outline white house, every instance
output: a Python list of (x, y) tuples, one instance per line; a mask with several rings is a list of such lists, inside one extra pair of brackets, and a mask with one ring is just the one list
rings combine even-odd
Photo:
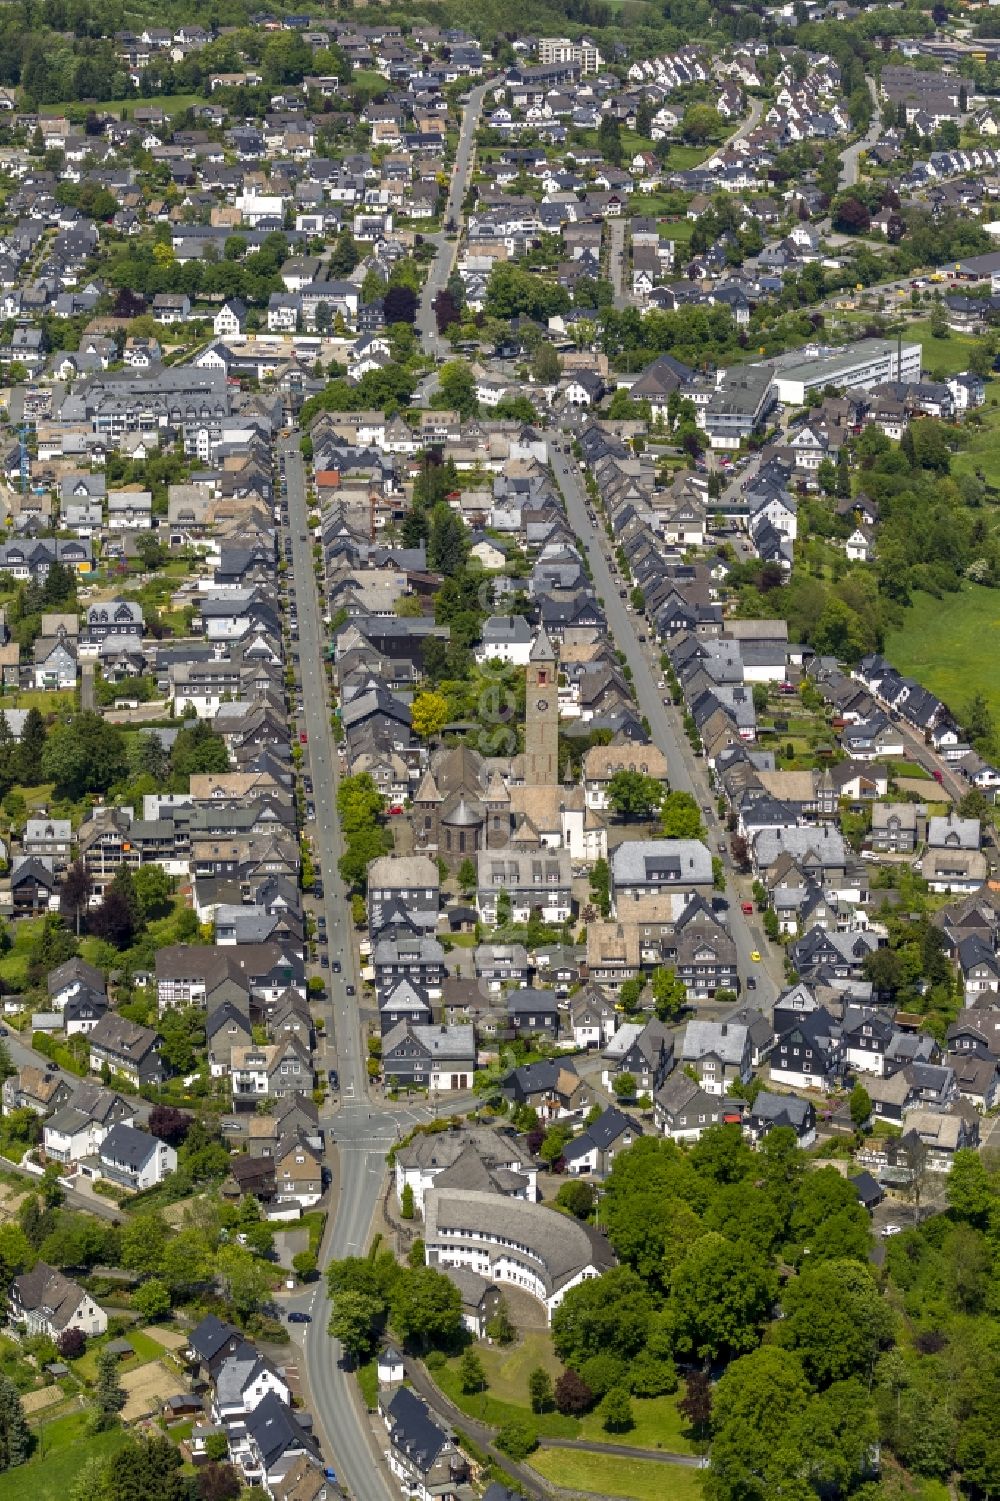
[(108, 1322), (107, 1315), (97, 1302), (76, 1283), (40, 1260), (32, 1271), (14, 1279), (9, 1294), (8, 1319), (15, 1324), (24, 1323), (30, 1335), (40, 1334), (54, 1339), (68, 1328), (76, 1328), (88, 1336), (98, 1336), (106, 1331)]
[(100, 1146), (99, 1157), (101, 1175), (123, 1186), (137, 1191), (155, 1186), (177, 1167), (177, 1154), (173, 1147), (146, 1132), (120, 1122), (108, 1132)]
[(476, 660), (481, 664), (491, 660), (497, 660), (517, 666), (525, 666), (528, 661), (535, 633), (523, 616), (491, 616), (484, 622), (481, 643), (475, 649)]
[(213, 319), (213, 328), (215, 336), (219, 338), (234, 337), (243, 333), (245, 329), (247, 310), (246, 306), (239, 297), (226, 300)]

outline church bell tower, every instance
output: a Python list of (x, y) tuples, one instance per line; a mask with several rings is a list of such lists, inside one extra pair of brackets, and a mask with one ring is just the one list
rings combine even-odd
[(529, 786), (558, 785), (558, 685), (556, 652), (543, 625), (532, 647), (526, 670), (525, 781)]

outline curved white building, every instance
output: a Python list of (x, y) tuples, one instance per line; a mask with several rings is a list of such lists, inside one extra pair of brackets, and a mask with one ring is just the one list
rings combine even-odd
[(498, 1285), (513, 1284), (523, 1289), (544, 1305), (550, 1318), (570, 1288), (589, 1278), (596, 1277), (614, 1264), (614, 1255), (604, 1236), (587, 1226), (543, 1206), (485, 1191), (429, 1189), (424, 1196), (426, 1260), (431, 1265), (469, 1268)]

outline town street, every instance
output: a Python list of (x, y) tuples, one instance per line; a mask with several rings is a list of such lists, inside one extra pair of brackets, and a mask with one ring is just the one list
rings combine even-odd
[[(660, 689), (659, 648), (642, 647), (637, 635), (648, 634), (645, 619), (634, 617), (619, 596), (619, 585), (611, 574), (605, 548), (606, 535), (588, 520), (589, 500), (567, 440), (551, 437), (549, 450), (552, 467), (566, 504), (569, 519), (589, 558), (598, 595), (603, 599), (610, 639), (624, 655), (633, 673), (633, 688), (639, 709), (648, 721), (652, 738), (667, 757), (671, 789), (692, 793), (701, 807), (709, 833), (708, 843), (713, 854), (721, 854), (726, 864), (729, 928), (736, 945), (741, 979), (754, 978), (757, 986), (742, 997), (769, 1012), (783, 983), (781, 958), (771, 952), (757, 914), (747, 918), (739, 907), (749, 893), (749, 882), (736, 879), (726, 851), (724, 826), (717, 818), (703, 769), (696, 764), (680, 722), (678, 709), (663, 705), (664, 689)], [(751, 960), (752, 951), (761, 953), (761, 963)]]
[[(471, 177), (475, 136), (486, 88), (485, 83), (471, 90), (463, 113), (458, 146), (444, 216), (445, 229), (424, 235), (425, 242), (436, 246), (436, 257), (430, 265), (422, 291), (416, 324), (425, 354), (435, 357), (448, 354), (450, 346), (438, 336), (433, 304), (438, 294), (446, 285), (452, 269), (463, 218), (462, 207)], [(450, 222), (454, 227), (453, 237), (449, 240), (447, 227)]]
[(853, 187), (858, 183), (860, 155), (877, 144), (881, 136), (881, 117), (876, 86), (871, 78), (865, 79), (871, 94), (874, 107), (869, 128), (862, 138), (848, 146), (841, 154), (841, 163), (840, 184), (841, 188)]
[(357, 1008), (360, 979), (356, 968), (350, 907), (337, 867), (343, 845), (336, 810), (338, 759), (331, 729), (324, 660), (327, 638), (321, 617), (313, 569), (312, 538), (308, 526), (304, 471), (296, 437), (282, 440), (292, 549), (292, 574), (296, 594), (306, 742), (303, 763), (313, 778), (316, 818), (305, 826), (325, 888), (322, 903), (316, 904), (326, 915), (331, 961), (340, 960), (342, 972), (325, 971), (330, 992), (326, 1065), (337, 1064), (340, 1077), (340, 1109), (323, 1117), (324, 1128), (337, 1142), (328, 1228), (320, 1256), (321, 1279), (290, 1305), (307, 1309), (314, 1316), (303, 1341), (308, 1383), (326, 1452), (331, 1455), (341, 1481), (359, 1498), (387, 1501), (394, 1495), (374, 1464), (357, 1382), (340, 1364), (342, 1349), (326, 1335), (327, 1307), (323, 1269), (330, 1260), (365, 1251), (383, 1177), (386, 1151), (396, 1138), (396, 1121), (387, 1113), (372, 1115), (367, 1094), (366, 1058), (362, 1050)]

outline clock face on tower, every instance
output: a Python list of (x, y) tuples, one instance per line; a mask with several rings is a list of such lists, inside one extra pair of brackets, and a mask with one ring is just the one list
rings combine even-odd
[(547, 700), (546, 701), (544, 698), (537, 700), (536, 707), (539, 712), (544, 712), (547, 710), (548, 706)]

